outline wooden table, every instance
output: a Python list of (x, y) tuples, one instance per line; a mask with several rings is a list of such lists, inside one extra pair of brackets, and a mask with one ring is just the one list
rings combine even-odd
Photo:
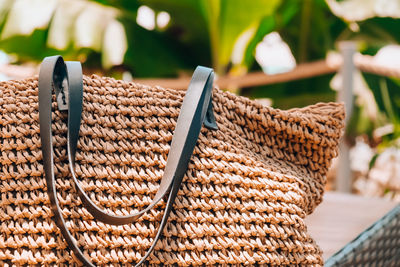
[(332, 192), (326, 192), (323, 201), (316, 209), (313, 214), (309, 215), (306, 219), (306, 223), (310, 234), (316, 241), (323, 251), (324, 260), (326, 260), (353, 239), (396, 206), (397, 203), (379, 198), (370, 198), (347, 194)]

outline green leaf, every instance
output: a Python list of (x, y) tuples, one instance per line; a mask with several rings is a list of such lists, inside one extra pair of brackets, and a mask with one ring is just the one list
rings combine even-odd
[(203, 0), (201, 1), (209, 30), (213, 57), (214, 67), (219, 74), (224, 73), (226, 68), (230, 61), (234, 45), (241, 34), (253, 27), (257, 28), (263, 18), (272, 14), (276, 9), (281, 0), (255, 0), (251, 1), (231, 0)]
[(251, 40), (249, 41), (245, 51), (244, 52), (243, 60), (241, 64), (247, 68), (254, 62), (254, 52), (256, 47), (258, 43), (262, 41), (265, 35), (271, 32), (275, 29), (276, 25), (275, 21), (273, 17), (274, 16), (268, 16), (262, 20), (256, 32)]
[[(281, 0), (255, 0), (251, 1), (229, 0), (192, 0), (182, 1), (174, 0), (170, 1), (152, 0), (148, 1), (142, 1), (142, 3), (156, 10), (167, 11), (171, 16), (171, 27), (183, 29), (183, 33), (186, 37), (185, 39), (196, 45), (197, 49), (211, 48), (212, 62), (214, 69), (220, 74), (224, 74), (229, 63), (230, 63), (234, 46), (239, 37), (246, 31), (252, 33), (246, 36), (246, 40), (243, 41), (246, 48), (256, 33), (262, 19), (270, 15), (274, 12)], [(201, 43), (197, 44), (193, 40), (201, 40)], [(241, 49), (244, 54), (246, 49)], [(203, 42), (208, 40), (209, 44)]]
[[(335, 49), (335, 41), (340, 34), (347, 26), (344, 22), (333, 15), (326, 3), (325, 0), (313, 0), (312, 3), (310, 21), (310, 30), (306, 44), (306, 55), (307, 61), (319, 60), (325, 58), (327, 51)], [(289, 21), (286, 24), (278, 23), (285, 18), (278, 20), (277, 18), (278, 25), (277, 30), (280, 34), (282, 38), (289, 46), (297, 61), (299, 61), (301, 52), (299, 45), (302, 32), (299, 31), (300, 25), (305, 22), (302, 19), (301, 5), (305, 3), (301, 0), (296, 0), (288, 2), (288, 8), (291, 13), (288, 14)], [(280, 13), (278, 9), (278, 13), (279, 17), (284, 17)]]
[(126, 32), (127, 32), (128, 49), (125, 55), (124, 64), (130, 68), (133, 73), (134, 77), (155, 77), (176, 76), (179, 70), (193, 69), (194, 67), (191, 62), (191, 57), (185, 53), (186, 49), (181, 45), (164, 33), (155, 31), (149, 31), (135, 24), (128, 24), (121, 18), (122, 23), (124, 23)]
[(300, 6), (300, 1), (294, 1), (289, 2), (283, 2), (273, 14), (262, 19), (260, 23), (256, 32), (247, 45), (246, 49), (243, 56), (243, 60), (241, 65), (247, 69), (251, 67), (255, 60), (254, 55), (257, 44), (262, 41), (265, 35), (273, 31), (278, 31), (283, 28), (288, 26), (286, 25), (290, 22), (296, 13), (299, 12)]
[(13, 0), (2, 0), (4, 1), (0, 1), (0, 25), (2, 25), (8, 13), (12, 6), (13, 2)]
[(211, 48), (209, 35), (205, 15), (202, 8), (201, 1), (195, 0), (171, 0), (167, 1), (161, 0), (142, 0), (141, 3), (153, 9), (157, 12), (161, 11), (165, 11), (169, 13), (171, 18), (165, 33), (175, 40), (174, 41), (179, 43), (184, 46), (185, 49), (180, 52), (191, 61), (194, 62), (190, 65), (195, 66), (200, 64), (207, 66), (211, 66)]
[(0, 41), (0, 49), (7, 53), (12, 54), (18, 54), (18, 60), (22, 62), (25, 61), (41, 61), (44, 57), (56, 54), (61, 54), (57, 50), (53, 49), (49, 49), (45, 47), (47, 32), (46, 30), (36, 30), (29, 36), (24, 36), (20, 35), (11, 37)]
[(395, 35), (395, 32), (391, 32), (383, 27), (381, 27), (373, 22), (368, 20), (360, 23), (360, 31), (354, 32), (347, 28), (339, 35), (338, 41), (347, 40), (357, 41), (362, 48), (367, 52), (374, 54), (382, 47), (388, 44), (392, 44), (397, 43)]
[(75, 23), (81, 12), (85, 7), (85, 3), (81, 1), (72, 1), (68, 2), (60, 2), (55, 12), (52, 20), (50, 24), (47, 41), (48, 46), (56, 49), (61, 50), (67, 49), (72, 42), (74, 35), (75, 27)]
[(103, 5), (112, 7), (117, 9), (129, 17), (131, 16), (135, 18), (137, 10), (140, 6), (138, 1), (136, 0), (91, 0), (91, 1), (99, 3)]
[(14, 36), (21, 35), (27, 36), (32, 34), (34, 30), (39, 29), (46, 29), (56, 7), (57, 1), (53, 0), (48, 1), (46, 0), (16, 0), (8, 14), (7, 19), (1, 34), (1, 39), (3, 40)]
[(114, 8), (89, 1), (45, 0), (17, 0), (11, 3), (7, 2), (0, 3), (0, 20), (5, 16), (4, 24), (1, 28), (0, 49), (10, 53), (18, 54), (18, 60), (35, 60), (40, 61), (45, 56), (59, 54), (71, 59), (85, 60), (89, 57), (100, 59), (99, 53), (102, 54), (103, 67), (107, 68), (122, 64), (127, 47), (127, 42), (123, 25), (115, 19), (122, 13)]
[(196, 0), (167, 0), (169, 1), (161, 0), (140, 0), (141, 3), (151, 8), (157, 12), (161, 11), (165, 11), (169, 13), (171, 17), (171, 20), (168, 27), (171, 31), (170, 33), (174, 34), (174, 37), (178, 38), (184, 42), (199, 42), (208, 45), (208, 31), (206, 22), (200, 1)]
[(74, 39), (74, 44), (76, 48), (90, 48), (96, 51), (100, 52), (102, 48), (103, 36), (104, 31), (108, 23), (112, 20), (115, 14), (111, 11), (99, 5), (93, 4), (91, 5), (87, 5), (77, 18), (75, 22)]

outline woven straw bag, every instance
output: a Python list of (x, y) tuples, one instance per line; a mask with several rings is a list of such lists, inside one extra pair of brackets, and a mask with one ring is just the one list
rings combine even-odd
[(197, 68), (187, 92), (135, 84), (97, 76), (82, 76), (79, 63), (73, 62), (64, 63), (61, 57), (51, 57), (44, 60), (39, 76), (18, 81), (0, 82), (0, 139), (1, 143), (0, 176), (0, 266), (39, 265), (134, 265), (143, 262), (148, 265), (323, 265), (321, 251), (307, 231), (304, 219), (321, 201), (328, 169), (336, 153), (344, 122), (344, 112), (341, 103), (322, 103), (304, 108), (285, 111), (263, 106), (253, 101), (212, 87), (213, 75), (211, 69)]

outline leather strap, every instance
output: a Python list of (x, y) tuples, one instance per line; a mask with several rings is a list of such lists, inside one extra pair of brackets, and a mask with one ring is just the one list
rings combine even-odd
[[(51, 115), (52, 89), (55, 89), (58, 105), (63, 110), (68, 109), (68, 122), (67, 145), (69, 165), (76, 189), (84, 206), (96, 219), (109, 224), (119, 225), (133, 222), (155, 205), (170, 191), (162, 220), (151, 247), (136, 266), (142, 264), (151, 253), (161, 235), (163, 229), (167, 222), (173, 204), (178, 192), (199, 135), (202, 124), (211, 129), (218, 130), (212, 109), (212, 86), (214, 74), (211, 69), (200, 67), (196, 68), (182, 105), (174, 133), (166, 166), (159, 189), (150, 205), (138, 213), (126, 216), (118, 216), (107, 214), (95, 205), (80, 186), (74, 170), (76, 153), (82, 110), (82, 98), (83, 90), (81, 66), (79, 62), (67, 62), (65, 65), (61, 56), (46, 57), (41, 66), (39, 78), (39, 112), (43, 159), (47, 187), (55, 222), (60, 229), (70, 248), (76, 255), (81, 262), (88, 266), (94, 266), (84, 255), (77, 245), (75, 240), (67, 228), (63, 219), (56, 195), (54, 169), (51, 123)], [(65, 90), (68, 86), (68, 96), (65, 95)]]
[(171, 146), (163, 176), (158, 190), (151, 203), (144, 209), (136, 213), (125, 216), (118, 216), (109, 214), (105, 212), (94, 203), (80, 186), (74, 169), (75, 163), (75, 155), (79, 132), (82, 108), (82, 78), (78, 79), (77, 68), (72, 69), (68, 68), (69, 81), (70, 85), (69, 92), (68, 141), (68, 150), (69, 168), (77, 191), (80, 198), (84, 205), (96, 220), (115, 225), (121, 225), (134, 222), (144, 214), (153, 208), (167, 193), (173, 184), (173, 180), (180, 182), (187, 169), (188, 163), (198, 138), (201, 127), (207, 111), (206, 126), (216, 130), (216, 123), (212, 111), (211, 92), (213, 80), (213, 73), (211, 69), (199, 67), (195, 70), (184, 100), (174, 133)]

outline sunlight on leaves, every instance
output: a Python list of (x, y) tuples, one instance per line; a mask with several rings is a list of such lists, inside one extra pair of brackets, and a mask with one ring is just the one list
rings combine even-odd
[(221, 73), (230, 61), (234, 46), (239, 37), (247, 30), (252, 27), (256, 27), (260, 24), (261, 19), (271, 14), (277, 7), (281, 0), (255, 0), (250, 2), (237, 0), (221, 0), (217, 1), (207, 0), (203, 0), (202, 2), (206, 20), (208, 25), (210, 36), (214, 63), (217, 73)]
[(156, 18), (157, 23), (157, 27), (159, 27), (161, 29), (167, 27), (168, 24), (170, 20), (170, 17), (169, 13), (165, 12), (160, 12), (157, 16), (157, 20)]
[(256, 32), (257, 28), (253, 26), (243, 32), (237, 39), (237, 40), (234, 45), (231, 57), (231, 60), (234, 65), (239, 65), (240, 63), (241, 65), (244, 60), (244, 58), (247, 46), (254, 36)]
[(400, 18), (400, 1), (388, 0), (346, 0), (342, 1), (332, 0), (326, 0), (332, 12), (337, 16), (342, 18), (347, 21), (351, 22), (358, 21), (362, 21), (376, 16), (379, 17), (387, 17)]
[(81, 1), (62, 1), (57, 8), (51, 23), (50, 25), (47, 42), (47, 46), (61, 50), (66, 49), (72, 41), (75, 22), (80, 13), (85, 7), (85, 3)]
[(103, 43), (102, 64), (104, 67), (109, 68), (115, 65), (119, 65), (123, 63), (124, 57), (127, 50), (127, 41), (125, 32), (124, 27), (121, 23), (113, 19), (108, 25), (104, 33)]
[(112, 10), (103, 8), (103, 7), (96, 5), (89, 5), (82, 12), (78, 17), (75, 23), (75, 46), (78, 48), (90, 48), (96, 51), (101, 51), (103, 37), (103, 33), (107, 25), (111, 20), (115, 14)]
[(90, 1), (76, 0), (17, 0), (0, 2), (0, 19), (5, 18), (4, 26), (1, 30), (1, 45), (3, 50), (9, 53), (18, 53), (18, 57), (36, 59), (58, 53), (66, 56), (70, 55), (74, 57), (78, 54), (84, 58), (93, 51), (102, 53), (102, 59), (103, 67), (107, 68), (122, 64), (127, 50), (127, 39), (124, 27), (117, 19), (122, 12), (115, 8)]
[(1, 35), (1, 39), (6, 39), (16, 35), (28, 35), (32, 34), (35, 29), (43, 29), (47, 27), (55, 9), (57, 4), (57, 0), (16, 0), (13, 5), (9, 13)]
[(3, 23), (4, 19), (6, 18), (7, 14), (12, 6), (14, 0), (2, 0), (4, 1), (0, 1), (0, 23)]
[(143, 5), (138, 8), (136, 20), (137, 24), (144, 28), (148, 30), (154, 30), (156, 25), (156, 21), (155, 14), (154, 10), (153, 10), (147, 6)]

